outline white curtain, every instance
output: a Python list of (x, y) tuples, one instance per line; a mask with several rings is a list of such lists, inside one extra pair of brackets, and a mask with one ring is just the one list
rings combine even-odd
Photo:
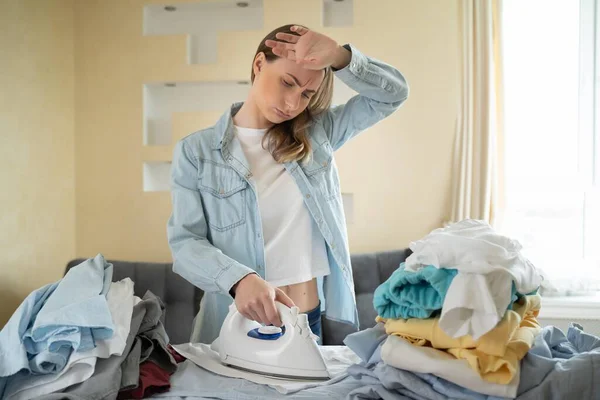
[(502, 83), (501, 14), (502, 0), (461, 0), (461, 79), (461, 101), (456, 126), (456, 135), (453, 155), (452, 208), (449, 223), (471, 218), (484, 220), (494, 226), (501, 220), (500, 215), (502, 208), (502, 133)]

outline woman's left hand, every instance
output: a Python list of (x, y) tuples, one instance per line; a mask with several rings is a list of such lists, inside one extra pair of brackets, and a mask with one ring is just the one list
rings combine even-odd
[(298, 25), (291, 27), (292, 31), (300, 35), (300, 36), (284, 33), (277, 33), (276, 38), (280, 40), (268, 40), (264, 43), (272, 49), (273, 53), (280, 57), (283, 57), (296, 62), (304, 67), (308, 69), (317, 70), (332, 66), (337, 69), (345, 67), (349, 62), (351, 57), (351, 53), (340, 45), (334, 40), (327, 36)]

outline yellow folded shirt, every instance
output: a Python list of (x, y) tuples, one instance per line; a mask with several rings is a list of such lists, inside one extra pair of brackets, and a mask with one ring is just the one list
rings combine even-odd
[(503, 318), (495, 328), (475, 341), (469, 334), (458, 338), (449, 337), (439, 326), (439, 318), (421, 319), (385, 319), (378, 316), (376, 321), (384, 322), (387, 334), (400, 336), (414, 345), (429, 346), (446, 351), (457, 358), (466, 359), (472, 368), (478, 372), (485, 381), (503, 384), (509, 383), (516, 373), (518, 364), (531, 347), (536, 335), (540, 332), (541, 328), (536, 318), (541, 306), (541, 298), (538, 294), (521, 297), (513, 306), (513, 310), (508, 310)]

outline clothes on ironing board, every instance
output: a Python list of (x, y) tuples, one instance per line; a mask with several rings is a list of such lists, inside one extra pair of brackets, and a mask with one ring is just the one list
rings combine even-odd
[(399, 267), (387, 280), (377, 287), (374, 293), (373, 304), (379, 315), (385, 318), (428, 318), (441, 309), (449, 287), (457, 272), (453, 269), (438, 268), (431, 266), (426, 266), (416, 271), (405, 271), (405, 264), (401, 263)]
[(0, 379), (13, 375), (22, 370), (39, 374), (60, 372), (65, 366), (72, 351), (85, 351), (94, 348), (96, 339), (109, 339), (113, 334), (114, 328), (106, 298), (112, 277), (112, 264), (106, 262), (102, 255), (98, 254), (95, 258), (87, 260), (71, 269), (60, 281), (45, 286), (31, 293), (18, 308), (0, 332), (0, 357), (3, 361), (0, 365)]
[(522, 246), (518, 241), (499, 234), (485, 221), (466, 219), (443, 228), (436, 229), (420, 240), (410, 243), (410, 248), (413, 252), (406, 260), (406, 269), (415, 271), (426, 265), (432, 265), (436, 267), (456, 268), (460, 271), (471, 273), (486, 273), (498, 270), (504, 270), (513, 276), (518, 292), (527, 293), (538, 287), (541, 282), (541, 277), (535, 267), (521, 254)]
[(222, 363), (218, 350), (218, 339), (210, 345), (202, 343), (187, 343), (173, 346), (175, 350), (201, 368), (206, 371), (210, 371), (209, 375), (201, 374), (199, 384), (199, 388), (213, 386), (206, 380), (210, 380), (210, 375), (217, 375), (230, 378), (240, 378), (244, 380), (262, 385), (268, 385), (282, 394), (288, 395), (299, 391), (322, 386), (331, 386), (347, 378), (346, 368), (350, 365), (359, 361), (358, 357), (349, 349), (345, 346), (318, 346), (331, 379), (325, 381), (312, 379), (306, 380), (299, 378), (289, 379), (265, 375), (227, 366)]
[(536, 318), (541, 306), (541, 297), (536, 295), (522, 297), (514, 306), (514, 310), (507, 311), (501, 323), (495, 328), (476, 340), (468, 335), (456, 339), (449, 336), (440, 328), (439, 318), (398, 320), (378, 318), (378, 322), (384, 322), (387, 334), (400, 336), (414, 345), (421, 346), (429, 346), (445, 351), (459, 359), (465, 359), (474, 370), (485, 380), (493, 383), (506, 384), (510, 383), (518, 372), (519, 363), (532, 346), (534, 340), (541, 328)]
[(169, 344), (168, 346), (167, 344), (167, 349), (171, 354), (176, 362), (178, 364), (185, 361), (186, 359), (185, 357), (180, 354)]
[(89, 259), (67, 272), (43, 306), (33, 322), (33, 326), (25, 333), (23, 340), (28, 352), (34, 354), (47, 350), (51, 351), (64, 346), (70, 347), (75, 351), (85, 351), (95, 347), (94, 341), (98, 339), (106, 339), (112, 337), (114, 330), (106, 298), (112, 279), (112, 264), (106, 262), (103, 255), (99, 254), (93, 259)]
[[(500, 397), (488, 396), (458, 385), (432, 374), (413, 372), (407, 369), (399, 369), (385, 363), (382, 358), (383, 352), (382, 347), (388, 337), (385, 332), (383, 324), (379, 323), (375, 327), (366, 329), (347, 336), (344, 343), (358, 355), (360, 355), (362, 362), (351, 365), (348, 369), (348, 373), (360, 382), (361, 386), (349, 393), (347, 399), (408, 399), (460, 399), (483, 400), (500, 399)], [(501, 385), (493, 385), (482, 381), (481, 386), (492, 387)], [(498, 388), (498, 392), (504, 392), (503, 388)]]
[[(498, 272), (492, 272), (488, 274), (473, 274), (459, 272), (454, 279), (446, 295), (440, 318), (440, 326), (447, 334), (449, 325), (456, 326), (456, 333), (453, 337), (459, 337), (461, 332), (473, 332), (472, 338), (476, 339), (493, 329), (501, 320), (507, 309), (511, 310), (516, 301), (523, 296), (537, 294), (538, 289), (525, 294), (517, 293), (514, 281), (508, 282), (503, 276), (498, 276)], [(510, 297), (506, 295), (509, 282), (511, 287), (511, 293)], [(509, 300), (508, 307), (504, 304)]]
[(384, 363), (392, 367), (417, 373), (431, 374), (459, 386), (484, 395), (512, 398), (516, 397), (520, 378), (520, 365), (517, 365), (517, 371), (512, 381), (507, 384), (499, 384), (488, 382), (482, 379), (476, 371), (472, 369), (466, 360), (456, 358), (452, 355), (444, 351), (425, 346), (416, 346), (399, 336), (389, 335), (381, 348), (381, 357)]
[(446, 296), (440, 317), (440, 327), (447, 333), (453, 337), (468, 335), (477, 339), (491, 330), (500, 322), (513, 299), (510, 294), (511, 287), (514, 283), (501, 271), (496, 271), (486, 274), (476, 274), (459, 272), (453, 281)]
[(139, 371), (139, 383), (137, 388), (126, 390), (119, 392), (118, 399), (141, 399), (146, 398), (158, 393), (162, 393), (168, 391), (170, 387), (170, 373), (164, 370), (152, 361), (147, 360), (140, 364)]
[[(405, 270), (405, 263), (401, 263), (398, 269), (384, 282), (376, 288), (373, 299), (374, 308), (381, 317), (394, 319), (425, 318), (437, 316), (445, 305), (445, 318), (451, 317), (468, 324), (482, 324), (486, 326), (472, 328), (474, 331), (485, 332), (493, 328), (504, 314), (521, 295), (517, 292), (514, 282), (502, 279), (498, 280), (493, 279), (493, 274), (484, 275), (459, 273), (461, 282), (453, 283), (457, 275), (458, 270), (427, 266), (415, 272)], [(497, 304), (493, 301), (480, 301), (491, 296), (506, 298), (509, 302), (508, 306), (501, 302), (502, 309), (489, 309), (489, 304)], [(480, 285), (472, 285), (479, 291), (475, 294), (464, 287), (469, 285), (464, 283), (465, 279), (481, 279), (485, 282)], [(465, 313), (480, 314), (479, 318), (464, 318)], [(509, 289), (504, 285), (510, 285)]]
[(380, 346), (388, 337), (383, 323), (378, 323), (373, 327), (369, 328), (347, 335), (343, 342), (347, 346), (366, 364), (375, 364), (381, 361)]
[[(171, 387), (168, 392), (153, 395), (152, 398), (177, 399), (199, 399), (244, 400), (313, 400), (317, 399), (338, 400), (346, 400), (349, 393), (361, 385), (359, 381), (347, 376), (339, 381), (325, 385), (317, 382), (307, 385), (300, 383), (288, 383), (284, 380), (276, 380), (271, 378), (273, 384), (262, 384), (243, 379), (220, 375), (198, 366), (193, 361), (189, 359), (179, 365), (178, 371), (171, 376), (170, 383)], [(321, 348), (335, 347), (336, 358), (340, 353), (347, 353), (345, 346), (322, 346)]]
[(558, 328), (554, 326), (544, 327), (541, 334), (537, 336), (532, 348), (523, 359), (521, 365), (521, 379), (518, 390), (518, 399), (527, 400), (598, 399), (600, 383), (600, 337), (584, 332), (582, 325), (571, 323), (566, 335)]
[[(61, 392), (53, 393), (38, 397), (39, 400), (51, 400), (66, 399), (77, 400), (94, 398), (99, 399), (116, 400), (120, 390), (136, 389), (139, 385), (139, 369), (140, 357), (153, 362), (170, 373), (176, 369), (176, 363), (166, 344), (164, 350), (168, 355), (163, 353), (161, 340), (154, 339), (157, 337), (167, 337), (159, 320), (162, 315), (163, 306), (159, 298), (148, 290), (142, 299), (135, 297), (129, 332), (127, 336), (125, 347), (121, 355), (114, 355), (108, 358), (97, 359), (94, 374), (83, 382), (70, 386)], [(158, 335), (151, 339), (143, 338), (144, 344), (139, 346), (139, 352), (131, 354), (133, 344), (139, 342), (139, 337), (158, 329)]]
[(170, 374), (176, 371), (177, 367), (177, 363), (168, 348), (169, 339), (160, 318), (164, 312), (164, 305), (160, 298), (156, 297), (152, 292), (147, 291), (143, 299), (147, 304), (144, 318), (139, 328), (130, 351), (122, 365), (121, 390), (131, 390), (139, 387), (140, 365), (144, 362), (148, 360), (153, 362), (163, 370)]
[(121, 355), (125, 348), (132, 316), (134, 295), (133, 294), (133, 282), (127, 278), (121, 281), (112, 283), (106, 297), (115, 330), (115, 334), (109, 339), (100, 339), (96, 341), (96, 347), (90, 350), (72, 353), (65, 367), (60, 372), (53, 374), (33, 375), (24, 370), (10, 378), (6, 387), (3, 398), (7, 400), (22, 400), (34, 398), (50, 393), (59, 392), (68, 387), (82, 382), (89, 378), (93, 375), (98, 358), (107, 358), (114, 355)]
[[(428, 266), (457, 269), (458, 273), (450, 285), (442, 309), (440, 326), (447, 334), (453, 337), (469, 335), (476, 339), (490, 330), (501, 320), (504, 312), (511, 302), (510, 289), (513, 281), (519, 293), (529, 293), (540, 287), (542, 276), (531, 262), (521, 254), (522, 247), (519, 242), (498, 234), (484, 221), (467, 219), (442, 228), (436, 229), (422, 239), (410, 244), (410, 249), (414, 252), (406, 260), (406, 270), (417, 271)], [(468, 294), (477, 293), (477, 302)]]

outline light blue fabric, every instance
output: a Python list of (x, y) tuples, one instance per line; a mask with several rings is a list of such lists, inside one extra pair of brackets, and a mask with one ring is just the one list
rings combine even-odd
[(395, 399), (434, 400), (445, 400), (449, 398), (437, 392), (427, 383), (421, 380), (414, 374), (403, 370), (392, 368), (385, 368), (386, 364), (381, 363), (369, 366), (361, 365), (356, 364), (348, 368), (348, 373), (355, 378), (362, 381), (363, 385), (350, 393), (347, 399), (381, 399), (390, 400)]
[(416, 373), (392, 367), (384, 363), (381, 358), (381, 347), (386, 339), (385, 328), (381, 322), (373, 327), (348, 335), (343, 342), (358, 355), (364, 362), (348, 367), (348, 373), (354, 378), (363, 382), (362, 386), (349, 393), (349, 398), (376, 399), (429, 399), (434, 400), (445, 399), (486, 400), (505, 400), (498, 397), (484, 395), (462, 387), (431, 374)]
[(299, 400), (314, 400), (318, 399), (339, 400), (346, 399), (349, 393), (360, 386), (360, 382), (348, 377), (336, 383), (309, 388), (286, 394), (280, 393), (273, 388), (238, 378), (232, 378), (218, 375), (197, 366), (187, 359), (180, 364), (177, 371), (170, 378), (171, 389), (167, 392), (153, 395), (152, 398), (186, 398), (190, 396), (194, 398), (204, 398), (228, 400), (267, 400), (276, 399)]
[(401, 318), (405, 319), (412, 318), (428, 318), (441, 309), (450, 284), (457, 273), (456, 269), (437, 268), (432, 266), (425, 266), (416, 272), (406, 271), (404, 261), (385, 282), (378, 286), (374, 293), (373, 304), (378, 313), (381, 317), (395, 319)]
[(382, 361), (380, 351), (380, 347), (387, 338), (384, 325), (380, 322), (373, 327), (347, 335), (343, 343), (350, 348), (361, 360), (367, 364), (375, 364)]
[(47, 299), (57, 287), (58, 283), (51, 283), (29, 294), (13, 314), (9, 320), (0, 332), (0, 373), (0, 377), (5, 377), (13, 375), (22, 369), (30, 369), (28, 355), (22, 340), (27, 330), (29, 325), (35, 318), (41, 308)]
[(596, 336), (583, 332), (583, 328), (577, 324), (570, 324), (566, 336), (559, 328), (552, 326), (545, 327), (537, 337), (532, 348), (521, 361), (521, 377), (517, 400), (532, 400), (539, 399), (550, 400), (573, 399), (600, 399), (600, 339)]
[[(251, 272), (265, 278), (265, 255), (257, 193), (248, 163), (240, 143), (235, 136), (232, 118), (243, 104), (237, 103), (227, 110), (214, 126), (192, 134), (179, 141), (174, 148), (171, 177), (172, 213), (167, 224), (167, 234), (174, 261), (174, 271), (205, 292), (191, 338), (192, 342), (211, 343), (218, 335), (223, 321), (233, 300), (229, 292), (233, 285)], [(308, 210), (325, 241), (331, 274), (318, 280), (319, 296), (325, 317), (359, 327), (348, 241), (337, 167), (334, 161), (334, 152), (349, 140), (391, 114), (401, 106), (408, 97), (408, 86), (403, 75), (394, 67), (364, 55), (353, 46), (349, 46), (353, 55), (348, 66), (333, 73), (358, 94), (345, 104), (332, 107), (316, 117), (308, 130), (312, 153), (309, 162), (289, 162), (284, 165), (301, 192)]]
[(100, 253), (93, 259), (89, 259), (72, 269), (59, 281), (45, 286), (31, 293), (17, 309), (0, 333), (0, 377), (9, 377), (22, 370), (38, 374), (59, 372), (64, 368), (71, 351), (84, 351), (95, 347), (94, 339), (104, 339), (112, 337), (114, 328), (106, 297), (112, 278), (112, 264), (106, 262)]

